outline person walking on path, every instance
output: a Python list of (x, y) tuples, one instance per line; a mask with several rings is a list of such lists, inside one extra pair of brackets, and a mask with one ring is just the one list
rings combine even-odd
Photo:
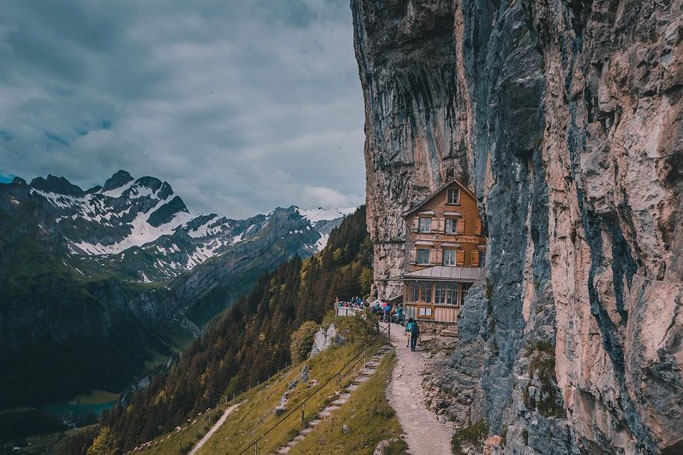
[(419, 336), (419, 327), (416, 321), (411, 317), (406, 325), (406, 332), (409, 333), (410, 341), (410, 345), (411, 351), (415, 351), (417, 340)]

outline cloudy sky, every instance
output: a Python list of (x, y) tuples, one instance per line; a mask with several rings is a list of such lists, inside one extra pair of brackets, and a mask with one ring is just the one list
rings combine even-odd
[(346, 207), (364, 202), (363, 127), (363, 102), (353, 50), (351, 16), (348, 0), (67, 0), (1, 0), (0, 13), (0, 173), (29, 179), (53, 173), (85, 188), (101, 184), (118, 169), (126, 169), (135, 177), (153, 175), (169, 182), (194, 213), (215, 212), (233, 217), (244, 217), (279, 206)]

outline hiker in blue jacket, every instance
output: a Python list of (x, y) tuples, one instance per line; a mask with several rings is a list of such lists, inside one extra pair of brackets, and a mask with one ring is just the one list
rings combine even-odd
[(419, 327), (416, 321), (411, 317), (406, 325), (406, 332), (410, 334), (410, 345), (411, 351), (415, 351), (417, 340), (419, 336)]

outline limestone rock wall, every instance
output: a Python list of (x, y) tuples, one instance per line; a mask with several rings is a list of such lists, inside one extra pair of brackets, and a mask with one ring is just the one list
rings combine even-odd
[(452, 397), (451, 415), (464, 426), (486, 418), (492, 435), (504, 433), (505, 453), (675, 453), (674, 445), (683, 440), (683, 316), (681, 312), (683, 175), (682, 86), (682, 0), (518, 0), (512, 1), (450, 0), (352, 0), (357, 60), (365, 98), (368, 226), (375, 245), (376, 277), (389, 295), (399, 292), (394, 280), (402, 271), (404, 229), (401, 212), (455, 175), (477, 194), (489, 240), (488, 273), (471, 294), (459, 320), (461, 343), (443, 387)]

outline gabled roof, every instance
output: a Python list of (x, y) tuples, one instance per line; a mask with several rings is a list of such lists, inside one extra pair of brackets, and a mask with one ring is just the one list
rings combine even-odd
[(434, 266), (412, 272), (406, 273), (403, 276), (404, 280), (419, 280), (442, 281), (475, 282), (479, 278), (482, 269), (471, 267), (435, 266)]
[(464, 191), (476, 200), (476, 197), (470, 190), (457, 180), (453, 179), (446, 183), (441, 186), (428, 196), (422, 201), (418, 203), (403, 214), (404, 218), (405, 217), (417, 211), (429, 202), (436, 196), (453, 184), (457, 184), (460, 189)]

